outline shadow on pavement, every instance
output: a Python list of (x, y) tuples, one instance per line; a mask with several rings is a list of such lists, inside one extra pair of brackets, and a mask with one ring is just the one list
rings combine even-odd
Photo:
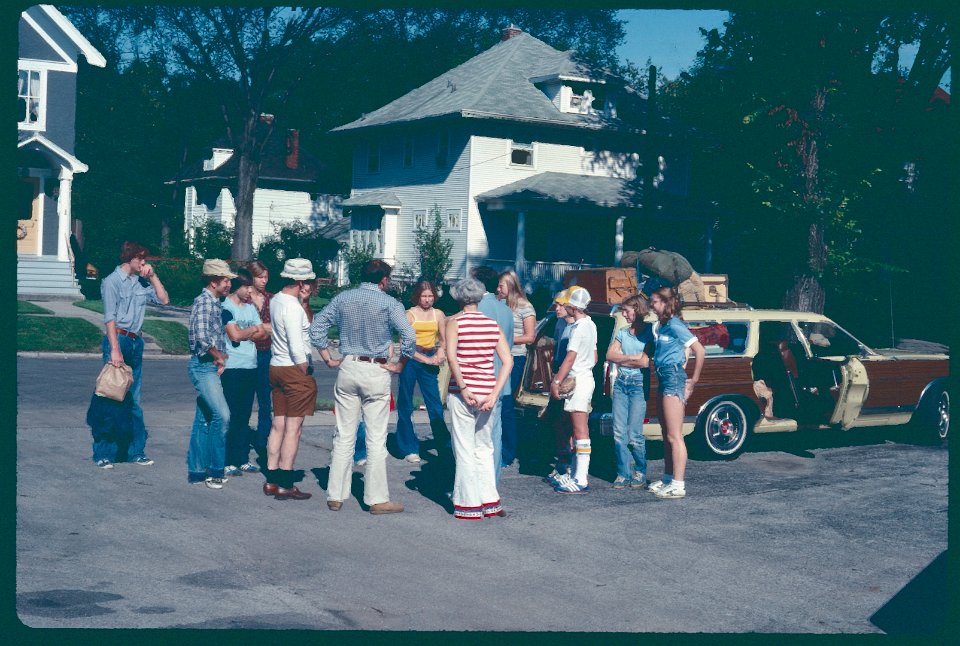
[[(453, 488), (455, 469), (454, 459), (449, 450), (440, 450), (440, 456), (427, 456), (418, 469), (413, 470), (411, 479), (404, 483), (407, 488), (417, 492), (425, 498), (435, 503), (449, 513), (453, 514), (453, 504), (447, 495)], [(421, 444), (421, 456), (426, 452), (426, 448)]]
[(910, 581), (882, 607), (870, 617), (871, 624), (888, 634), (900, 634), (919, 633), (928, 634), (940, 632), (946, 627), (946, 622), (948, 603), (948, 549), (944, 551)]

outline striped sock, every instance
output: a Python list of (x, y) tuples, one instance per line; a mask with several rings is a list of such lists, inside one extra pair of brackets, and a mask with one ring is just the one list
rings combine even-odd
[(587, 440), (576, 440), (575, 444), (576, 458), (576, 462), (575, 479), (578, 484), (583, 485), (588, 485), (587, 475), (589, 467), (591, 451), (591, 442), (588, 438)]

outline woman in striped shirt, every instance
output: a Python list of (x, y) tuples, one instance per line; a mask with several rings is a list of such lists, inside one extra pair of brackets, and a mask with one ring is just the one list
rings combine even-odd
[[(513, 362), (510, 346), (496, 322), (480, 313), (476, 307), (486, 292), (484, 285), (476, 279), (470, 278), (459, 281), (451, 289), (451, 295), (463, 308), (458, 314), (447, 319), (446, 336), (447, 358), (451, 374), (448, 402), (452, 423), (452, 440), (456, 466), (453, 494), (454, 516), (459, 519), (479, 519), (492, 516), (505, 516), (496, 487), (493, 462), (494, 450), (491, 433), (494, 421), (491, 413), (509, 377)], [(495, 377), (493, 360), (495, 351), (503, 364)]]

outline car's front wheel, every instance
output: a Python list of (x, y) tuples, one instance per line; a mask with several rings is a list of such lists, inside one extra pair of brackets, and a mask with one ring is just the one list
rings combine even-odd
[(721, 400), (710, 405), (704, 412), (698, 422), (695, 433), (697, 441), (696, 446), (705, 457), (717, 457), (725, 459), (733, 459), (743, 451), (749, 433), (750, 417), (742, 405), (734, 400)]

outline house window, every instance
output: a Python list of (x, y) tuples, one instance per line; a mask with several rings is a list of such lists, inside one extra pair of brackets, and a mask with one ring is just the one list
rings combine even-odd
[(461, 213), (461, 209), (446, 209), (446, 229), (453, 231), (460, 231), (462, 223)]
[(427, 210), (416, 210), (413, 212), (414, 218), (414, 229), (427, 229)]
[(436, 159), (437, 167), (446, 168), (449, 162), (448, 157), (449, 159), (450, 136), (448, 131), (441, 131), (438, 136), (438, 143)]
[(367, 171), (369, 173), (378, 173), (380, 170), (380, 146), (379, 142), (371, 142), (368, 148)]
[(411, 168), (413, 165), (413, 139), (412, 135), (405, 135), (403, 141), (403, 168)]
[(534, 149), (532, 144), (521, 143), (517, 142), (511, 142), (510, 165), (517, 166), (534, 167)]
[(18, 77), (18, 121), (20, 126), (30, 129), (43, 129), (45, 122), (45, 112), (44, 89), (46, 77), (44, 71), (38, 70), (20, 69)]

